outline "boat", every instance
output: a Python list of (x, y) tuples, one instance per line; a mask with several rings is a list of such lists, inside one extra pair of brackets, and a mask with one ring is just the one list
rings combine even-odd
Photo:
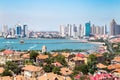
[(24, 40), (20, 40), (20, 43), (23, 44), (24, 44)]

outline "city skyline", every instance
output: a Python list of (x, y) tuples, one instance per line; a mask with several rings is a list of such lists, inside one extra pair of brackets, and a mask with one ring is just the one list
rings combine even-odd
[(29, 0), (10, 0), (12, 1), (6, 0), (2, 0), (4, 1), (0, 1), (0, 27), (4, 25), (5, 24), (9, 26), (10, 27), (12, 27), (19, 22), (23, 24), (27, 24), (31, 30), (33, 30), (38, 31), (36, 30), (45, 31), (50, 30), (55, 31), (55, 30), (59, 31), (59, 25), (62, 24), (78, 24), (76, 25), (82, 24), (82, 26), (85, 26), (85, 23), (89, 21), (91, 21), (91, 24), (102, 26), (106, 24), (109, 28), (110, 24), (110, 23), (113, 18), (115, 19), (117, 23), (120, 23), (119, 15), (120, 13), (119, 9), (120, 7), (120, 1), (118, 0), (73, 0), (64, 0), (66, 1), (60, 0), (50, 0), (52, 1), (46, 0), (35, 0), (37, 1)]

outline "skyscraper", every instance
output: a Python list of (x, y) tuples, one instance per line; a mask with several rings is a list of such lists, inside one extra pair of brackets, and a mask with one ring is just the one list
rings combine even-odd
[(101, 34), (104, 35), (108, 34), (107, 33), (107, 29), (106, 25), (104, 26), (102, 26)]
[(10, 28), (8, 32), (9, 32), (9, 35), (14, 36), (15, 36), (15, 29), (14, 28)]
[(74, 23), (73, 26), (73, 38), (77, 38), (78, 37), (77, 32), (77, 27)]
[(22, 29), (20, 24), (16, 25), (16, 35), (19, 37), (23, 36), (22, 35)]
[(66, 36), (65, 32), (66, 34), (65, 30), (65, 26), (64, 25), (60, 25), (60, 36), (65, 37)]
[(114, 19), (113, 19), (111, 23), (110, 24), (110, 34), (113, 35), (120, 35), (120, 25), (117, 24)]
[(115, 35), (115, 26), (117, 25), (114, 19), (113, 19), (111, 23), (110, 24), (110, 33), (111, 35)]
[(90, 22), (89, 22), (85, 24), (85, 36), (90, 36), (91, 30), (91, 26)]
[(28, 26), (27, 25), (23, 25), (23, 37), (27, 37), (28, 35)]
[(68, 29), (68, 36), (71, 37), (72, 35), (72, 25), (70, 24), (67, 25)]
[(8, 34), (8, 26), (7, 25), (3, 25), (2, 28), (2, 35), (5, 36)]
[(78, 35), (79, 37), (83, 37), (84, 33), (84, 30), (81, 24), (80, 24), (78, 28)]

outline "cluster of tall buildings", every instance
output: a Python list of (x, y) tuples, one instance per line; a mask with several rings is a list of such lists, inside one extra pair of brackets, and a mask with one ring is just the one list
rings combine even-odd
[(26, 25), (17, 24), (17, 25), (14, 26), (16, 27), (10, 28), (6, 25), (3, 25), (1, 31), (1, 36), (7, 37), (7, 36), (11, 37), (9, 36), (14, 37), (19, 37), (17, 38), (22, 37), (28, 37), (28, 26)]
[(90, 21), (84, 24), (86, 25), (82, 26), (81, 24), (78, 26), (74, 25), (76, 24), (71, 25), (71, 24), (64, 25), (60, 25), (60, 35), (63, 37), (76, 38), (88, 37), (94, 35), (106, 35), (107, 33), (107, 29), (106, 25), (104, 26), (95, 26), (93, 23), (92, 27)]

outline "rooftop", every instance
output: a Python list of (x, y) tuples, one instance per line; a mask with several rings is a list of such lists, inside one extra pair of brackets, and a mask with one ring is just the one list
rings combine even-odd
[(60, 73), (63, 75), (68, 75), (72, 74), (72, 70), (68, 69), (70, 68), (63, 67), (62, 69), (61, 67)]
[(4, 49), (3, 54), (7, 54), (5, 55), (10, 54), (14, 54), (14, 51), (12, 50), (5, 50)]
[(40, 67), (35, 66), (31, 65), (26, 65), (26, 66), (22, 68), (22, 70), (34, 72), (37, 72), (42, 70), (42, 68)]
[(107, 66), (102, 64), (103, 63), (98, 63), (96, 66), (99, 68), (107, 68)]
[(48, 57), (48, 55), (39, 54), (37, 57), (37, 59), (47, 59)]
[(30, 58), (30, 54), (23, 54), (21, 57), (25, 59), (29, 59)]

